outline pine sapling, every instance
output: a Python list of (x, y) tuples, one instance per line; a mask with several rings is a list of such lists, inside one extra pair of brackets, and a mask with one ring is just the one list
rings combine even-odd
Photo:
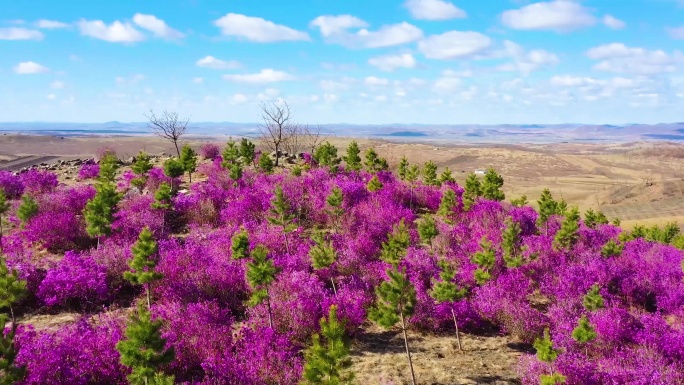
[(166, 220), (167, 212), (172, 206), (172, 197), (173, 193), (171, 187), (168, 183), (163, 182), (160, 185), (154, 195), (155, 201), (151, 203), (151, 208), (162, 211), (162, 229), (166, 229)]
[(192, 173), (196, 171), (198, 162), (197, 153), (187, 144), (182, 147), (180, 156), (179, 160), (183, 167), (184, 171), (188, 173), (189, 182), (192, 183)]
[(239, 155), (242, 159), (244, 165), (247, 166), (251, 165), (253, 163), (256, 153), (256, 146), (250, 141), (246, 138), (241, 138), (239, 150)]
[(132, 271), (124, 272), (124, 278), (134, 284), (144, 285), (145, 289), (148, 309), (151, 308), (151, 284), (156, 281), (162, 279), (163, 275), (155, 270), (156, 262), (154, 259), (158, 251), (157, 243), (154, 239), (150, 230), (146, 227), (141, 232), (137, 241), (131, 249), (133, 258), (129, 261), (129, 266)]
[(380, 171), (387, 170), (388, 166), (386, 159), (379, 157), (377, 153), (373, 148), (369, 148), (365, 154), (365, 159), (364, 166), (366, 167), (366, 171), (370, 173), (374, 173)]
[(452, 217), (458, 204), (456, 193), (450, 188), (443, 193), (441, 198), (440, 205), (438, 209), (437, 214), (443, 217), (448, 220)]
[(350, 342), (345, 333), (345, 322), (338, 319), (336, 304), (329, 307), (328, 317), (320, 319), (320, 333), (312, 335), (312, 345), (304, 353), (305, 360), (303, 378), (306, 385), (341, 385), (350, 384), (353, 379), (353, 374), (347, 370), (351, 365), (350, 354)]
[(21, 196), (21, 203), (18, 208), (17, 212), (17, 216), (21, 221), (21, 227), (23, 227), (27, 224), (29, 220), (38, 214), (39, 208), (38, 204), (34, 198), (30, 194), (26, 193)]
[(397, 266), (406, 256), (408, 248), (410, 244), (410, 238), (408, 230), (403, 219), (398, 224), (394, 225), (393, 230), (389, 235), (387, 241), (382, 244), (380, 259), (395, 266)]
[(406, 175), (406, 181), (408, 182), (410, 190), (410, 209), (413, 210), (413, 192), (415, 185), (415, 183), (418, 179), (420, 175), (421, 171), (418, 165), (411, 165), (408, 169)]
[(250, 244), (249, 239), (249, 235), (245, 228), (241, 228), (240, 232), (236, 232), (233, 236), (231, 240), (231, 244), (232, 258), (238, 260), (250, 257), (249, 256), (249, 248)]
[(588, 343), (594, 340), (597, 336), (597, 334), (585, 315), (582, 315), (578, 322), (578, 326), (573, 330), (572, 335), (573, 340), (584, 346), (585, 350), (585, 355), (589, 356), (588, 355)]
[(326, 202), (329, 207), (328, 211), (329, 215), (333, 218), (333, 226), (336, 232), (339, 231), (339, 227), (341, 218), (345, 211), (343, 207), (344, 197), (342, 190), (337, 186), (332, 189), (330, 194), (326, 197)]
[(227, 144), (222, 153), (222, 164), (221, 164), (224, 169), (229, 169), (231, 165), (237, 162), (240, 155), (240, 151), (238, 146), (236, 146), (236, 142), (230, 139)]
[(481, 192), (482, 192), (482, 196), (486, 199), (496, 201), (503, 201), (505, 198), (505, 194), (501, 189), (504, 184), (504, 180), (502, 176), (497, 173), (494, 169), (490, 167), (485, 174)]
[(291, 170), (291, 174), (296, 177), (300, 177), (302, 174), (302, 167), (299, 165), (294, 165)]
[(450, 308), (452, 315), (455, 327), (459, 352), (463, 352), (460, 337), (456, 315), (453, 308), (454, 303), (464, 298), (467, 294), (467, 288), (460, 288), (452, 281), (455, 277), (455, 271), (451, 265), (445, 260), (440, 260), (438, 264), (440, 268), (440, 274), (441, 281), (435, 281), (432, 289), (430, 293), (431, 297), (439, 303), (445, 303), (447, 302), (451, 304)]
[(601, 249), (601, 254), (603, 258), (611, 258), (615, 257), (620, 256), (624, 247), (624, 244), (619, 244), (614, 240), (610, 239)]
[(131, 166), (132, 171), (138, 176), (132, 180), (131, 179), (131, 184), (137, 188), (142, 193), (143, 190), (147, 181), (147, 174), (153, 167), (150, 156), (145, 153), (144, 151), (140, 151), (138, 155), (135, 158), (135, 160)]
[(269, 322), (270, 328), (273, 328), (273, 323), (269, 289), (270, 284), (275, 280), (278, 271), (272, 259), (268, 259), (268, 251), (264, 245), (258, 245), (251, 253), (252, 259), (247, 265), (246, 277), (251, 288), (254, 290), (249, 300), (249, 306), (255, 306), (266, 301), (268, 310)]
[(273, 161), (270, 156), (266, 153), (262, 153), (259, 158), (258, 164), (261, 171), (266, 174), (271, 174), (273, 171), (275, 166)]
[(344, 156), (344, 160), (346, 165), (345, 169), (350, 171), (357, 172), (362, 169), (362, 160), (360, 156), (361, 151), (356, 141), (352, 141), (349, 145), (346, 151), (346, 156)]
[(99, 162), (100, 170), (98, 178), (98, 181), (103, 183), (107, 182), (112, 183), (116, 180), (116, 174), (119, 166), (117, 157), (111, 152), (107, 152), (102, 158)]
[(569, 250), (576, 244), (579, 238), (578, 234), (580, 217), (579, 210), (575, 207), (567, 214), (558, 233), (555, 235), (553, 245), (555, 250), (560, 250), (564, 249)]
[(291, 206), (284, 194), (283, 190), (281, 186), (277, 186), (275, 189), (274, 196), (271, 201), (271, 207), (270, 211), (271, 215), (268, 219), (269, 223), (282, 227), (287, 254), (290, 253), (288, 238), (287, 234), (297, 229), (297, 226), (294, 221), (295, 217), (291, 211)]
[(548, 365), (549, 375), (540, 375), (540, 385), (556, 385), (565, 383), (566, 377), (559, 373), (554, 373), (553, 366), (553, 362), (558, 358), (558, 350), (554, 349), (550, 336), (548, 328), (544, 330), (544, 337), (535, 339), (533, 346), (536, 350), (536, 355), (538, 359)]
[(152, 320), (150, 310), (140, 301), (136, 310), (130, 317), (125, 333), (125, 337), (115, 345), (121, 356), (121, 363), (131, 368), (131, 374), (126, 377), (131, 385), (149, 385), (174, 384), (174, 377), (161, 373), (161, 367), (173, 361), (175, 354), (173, 347), (166, 348), (166, 339), (161, 335), (162, 320)]
[(433, 241), (439, 234), (438, 228), (436, 223), (433, 217), (429, 215), (425, 215), (422, 221), (419, 222), (417, 227), (420, 238), (422, 242), (428, 244), (431, 252), (434, 252)]
[(20, 279), (16, 270), (14, 269), (10, 270), (8, 267), (4, 258), (0, 257), (0, 309), (4, 311), (5, 309), (9, 312), (10, 320), (14, 326), (16, 324), (16, 320), (14, 312), (14, 305), (26, 296), (27, 292), (26, 287), (26, 281)]
[(232, 163), (229, 167), (229, 177), (233, 180), (235, 185), (237, 185), (239, 180), (242, 178), (243, 171), (243, 167), (241, 163), (235, 162), (237, 163)]
[(594, 284), (587, 294), (583, 298), (583, 304), (584, 308), (588, 311), (595, 311), (604, 307), (604, 299), (599, 292), (599, 288), (598, 284)]
[(423, 180), (424, 184), (431, 186), (438, 186), (437, 173), (437, 167), (435, 163), (431, 161), (429, 161), (424, 164), (423, 171)]
[(511, 200), (511, 205), (513, 205), (515, 207), (523, 207), (529, 203), (526, 195), (522, 195), (521, 197), (514, 199)]
[(542, 193), (539, 200), (537, 201), (539, 208), (539, 213), (537, 221), (537, 226), (540, 227), (545, 226), (545, 234), (548, 235), (548, 227), (547, 223), (549, 219), (552, 215), (556, 214), (557, 210), (558, 203), (554, 200), (550, 191), (547, 187)]
[(321, 166), (329, 167), (329, 172), (333, 174), (337, 172), (339, 165), (341, 161), (337, 154), (337, 148), (333, 145), (327, 141), (321, 145), (317, 147), (315, 152), (313, 155), (314, 160)]
[(477, 198), (481, 196), (482, 192), (482, 187), (480, 182), (476, 174), (470, 173), (467, 178), (465, 184), (465, 189), (463, 195), (463, 207), (464, 211), (468, 211), (475, 202)]
[(474, 254), (471, 259), (478, 267), (474, 273), (474, 278), (479, 285), (482, 285), (491, 279), (491, 269), (495, 266), (496, 256), (492, 244), (486, 237), (483, 237), (480, 242), (480, 248), (482, 249)]
[(174, 184), (175, 179), (180, 177), (184, 174), (185, 170), (183, 163), (177, 158), (170, 158), (163, 163), (164, 170), (164, 174), (171, 179), (171, 185), (172, 191), (176, 191), (178, 187)]
[(407, 157), (403, 156), (400, 161), (398, 165), (397, 174), (399, 176), (400, 180), (405, 181), (409, 167), (409, 163)]
[[(314, 244), (309, 251), (309, 257), (311, 258), (312, 266), (315, 270), (318, 270), (330, 267), (337, 261), (338, 255), (331, 241), (326, 240), (323, 232), (317, 231), (312, 234), (311, 238)], [(331, 276), (330, 280), (332, 285), (333, 291), (336, 296), (337, 292), (335, 282), (333, 277)]]
[(367, 190), (370, 192), (374, 192), (378, 191), (382, 189), (384, 185), (382, 183), (375, 174), (369, 181), (367, 184)]
[(89, 236), (97, 238), (97, 247), (99, 248), (101, 237), (111, 234), (111, 225), (114, 219), (114, 215), (116, 211), (116, 206), (122, 198), (122, 195), (116, 191), (116, 186), (110, 181), (104, 180), (96, 184), (96, 194), (92, 199), (88, 201), (83, 211), (83, 213), (86, 223), (86, 230)]
[(399, 270), (396, 265), (386, 271), (390, 281), (383, 281), (375, 290), (377, 299), (376, 306), (370, 309), (369, 318), (374, 322), (387, 329), (392, 328), (398, 323), (402, 331), (405, 344), (406, 355), (410, 369), (412, 384), (415, 385), (416, 381), (412, 362), (407, 333), (408, 324), (407, 321), (413, 313), (416, 302), (416, 291), (406, 275), (405, 269)]
[(3, 312), (8, 310), (9, 314), (0, 314), (0, 331), (5, 331), (8, 319), (12, 324), (9, 330), (0, 334), (0, 385), (8, 385), (13, 384), (23, 379), (25, 372), (25, 366), (16, 366), (15, 361), (18, 351), (14, 339), (18, 325), (16, 319), (13, 306), (26, 296), (27, 292), (26, 287), (26, 281), (19, 279), (17, 272), (13, 269), (10, 271), (7, 266), (6, 261), (0, 257), (0, 308)]
[(508, 268), (514, 268), (522, 266), (523, 262), (521, 251), (521, 229), (519, 223), (510, 217), (508, 217), (505, 222), (505, 227), (502, 235), (503, 241), (502, 239), (503, 258)]
[(452, 183), (456, 181), (453, 177), (452, 172), (447, 166), (445, 169), (440, 175), (438, 179), (438, 185), (442, 185), (446, 183)]

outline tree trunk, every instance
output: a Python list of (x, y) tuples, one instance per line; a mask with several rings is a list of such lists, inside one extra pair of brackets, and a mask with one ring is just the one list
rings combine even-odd
[(335, 282), (333, 278), (333, 277), (330, 278), (332, 285), (335, 296), (337, 296), (337, 292)]
[(275, 167), (278, 167), (279, 163), (279, 144), (274, 146), (275, 148), (275, 155), (276, 159), (275, 160)]
[(403, 335), (405, 343), (405, 345), (406, 353), (410, 369), (412, 382), (412, 385), (416, 385), (416, 383), (414, 371), (412, 363), (412, 360), (410, 352), (409, 345), (406, 328), (406, 324), (404, 319), (403, 310), (404, 309), (400, 309), (400, 317)]
[(283, 225), (284, 237), (286, 248), (286, 250), (289, 256), (290, 253), (289, 244), (288, 240), (287, 233), (285, 230), (284, 226)]
[(192, 172), (188, 172), (189, 178), (189, 183), (192, 184)]
[(150, 289), (150, 285), (148, 282), (146, 285), (146, 296), (147, 300), (148, 310), (151, 310), (151, 298)]
[(4, 252), (4, 250), (2, 242), (3, 235), (2, 220), (1, 215), (0, 217), (0, 252)]
[(177, 140), (173, 140), (174, 145), (177, 151), (178, 157), (179, 159), (180, 157), (180, 152), (178, 147)]
[(463, 353), (463, 351), (461, 343), (459, 331), (457, 323), (457, 320), (452, 306), (451, 311), (455, 327), (459, 352)]

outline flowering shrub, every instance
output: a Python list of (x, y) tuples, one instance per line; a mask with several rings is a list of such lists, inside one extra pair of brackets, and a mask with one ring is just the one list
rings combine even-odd
[(47, 275), (40, 285), (37, 293), (38, 297), (49, 306), (67, 305), (77, 303), (84, 307), (88, 307), (101, 302), (108, 298), (109, 291), (107, 285), (105, 268), (99, 265), (90, 257), (71, 252), (67, 252), (64, 257), (55, 268), (48, 270)]
[(78, 180), (82, 180), (93, 179), (97, 178), (99, 176), (100, 168), (99, 164), (87, 162), (80, 167), (78, 175)]
[(206, 143), (201, 146), (199, 153), (202, 157), (206, 159), (213, 160), (220, 156), (221, 152), (221, 150), (218, 145), (217, 145), (213, 143)]
[(25, 187), (19, 177), (8, 171), (0, 171), (0, 188), (4, 191), (7, 198), (12, 199), (16, 199), (22, 195)]
[(53, 191), (59, 183), (58, 180), (57, 175), (48, 171), (43, 171), (32, 169), (19, 175), (19, 179), (24, 186), (26, 192), (33, 194), (44, 194)]

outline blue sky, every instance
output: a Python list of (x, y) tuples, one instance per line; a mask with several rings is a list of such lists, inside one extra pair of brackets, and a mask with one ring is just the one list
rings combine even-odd
[(158, 0), (138, 1), (34, 0), (30, 1), (0, 0), (0, 121), (102, 122), (107, 121), (143, 121), (148, 110), (170, 109), (197, 121), (257, 122), (260, 102), (282, 98), (292, 106), (298, 121), (309, 123), (358, 123), (488, 124), (507, 123), (648, 123), (684, 121), (684, 0), (560, 0), (541, 2), (518, 0), (294, 0)]

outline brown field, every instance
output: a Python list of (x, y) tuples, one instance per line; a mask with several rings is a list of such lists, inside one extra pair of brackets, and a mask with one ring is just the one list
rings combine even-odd
[[(372, 146), (394, 166), (405, 155), (411, 163), (433, 160), (439, 167), (439, 173), (447, 166), (461, 184), (469, 172), (494, 167), (505, 179), (504, 190), (508, 199), (526, 195), (533, 204), (545, 187), (550, 188), (555, 197), (560, 197), (584, 211), (589, 208), (602, 210), (610, 219), (621, 218), (623, 227), (630, 228), (635, 224), (660, 225), (674, 221), (684, 228), (684, 146), (671, 143), (589, 144), (507, 145), (437, 144), (412, 144), (360, 139), (362, 149)], [(507, 336), (463, 334), (462, 338), (465, 354), (458, 354), (454, 333), (437, 335), (410, 332), (413, 358), (418, 383), (435, 385), (458, 384), (519, 384), (515, 370), (519, 356), (528, 348)], [(2, 135), (0, 139), (0, 169), (17, 170), (40, 162), (51, 163), (61, 159), (92, 158), (99, 148), (106, 146), (114, 149), (121, 158), (126, 159), (142, 149), (152, 154), (176, 153), (172, 144), (155, 137), (108, 137), (66, 138), (20, 135)], [(398, 331), (386, 332), (369, 326), (354, 343), (352, 355), (356, 384), (407, 385), (410, 381), (401, 335)], [(51, 328), (76, 319), (75, 313), (29, 317), (22, 321), (40, 328)], [(191, 138), (188, 142), (196, 148), (207, 140), (222, 144), (228, 137), (216, 138)], [(350, 138), (329, 138), (341, 150), (350, 142)], [(59, 171), (66, 184), (73, 181)]]

